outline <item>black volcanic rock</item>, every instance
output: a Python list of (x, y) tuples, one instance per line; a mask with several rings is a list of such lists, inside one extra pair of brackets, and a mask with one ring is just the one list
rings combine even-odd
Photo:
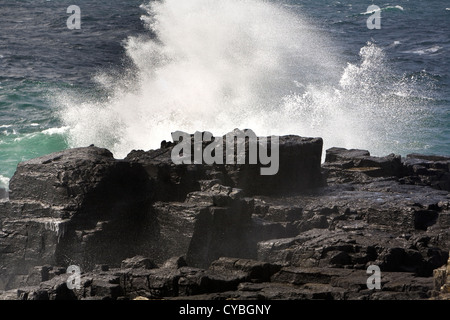
[[(224, 156), (223, 164), (202, 165), (196, 164), (187, 164), (175, 165), (171, 159), (172, 150), (176, 144), (163, 142), (160, 149), (147, 151), (133, 151), (124, 159), (132, 163), (140, 163), (146, 170), (150, 178), (156, 185), (157, 199), (165, 201), (182, 201), (188, 192), (199, 190), (198, 180), (216, 180), (225, 185), (242, 189), (247, 195), (260, 194), (278, 194), (307, 191), (323, 185), (324, 181), (322, 177), (320, 164), (323, 142), (321, 138), (309, 138), (290, 135), (279, 137), (279, 169), (275, 175), (261, 175), (260, 168), (266, 166), (259, 164), (249, 164), (249, 141), (245, 142), (245, 164), (237, 164), (236, 155), (233, 164), (227, 164), (225, 151), (223, 152)], [(232, 133), (245, 135), (246, 131), (235, 129)], [(271, 151), (271, 140), (268, 136), (267, 149)], [(202, 148), (208, 147), (208, 143), (203, 143)], [(194, 138), (192, 134), (192, 148), (194, 148)], [(226, 135), (222, 137), (226, 142)]]
[(233, 186), (244, 190), (246, 194), (253, 195), (258, 194), (271, 195), (277, 195), (309, 191), (310, 190), (324, 185), (324, 181), (321, 173), (320, 161), (322, 152), (323, 142), (322, 138), (307, 138), (290, 135), (279, 137), (279, 169), (276, 175), (260, 175), (260, 166), (250, 165), (225, 165), (225, 169), (226, 177), (231, 180)]
[(122, 261), (120, 268), (125, 269), (131, 268), (134, 269), (141, 268), (148, 269), (152, 269), (157, 268), (157, 265), (152, 261), (148, 258), (141, 256), (133, 256), (135, 257), (128, 258)]
[(92, 268), (97, 263), (119, 264), (125, 258), (131, 256), (140, 240), (139, 235), (144, 231), (142, 221), (148, 220), (148, 198), (151, 188), (144, 169), (138, 165), (114, 159), (109, 151), (91, 146), (87, 148), (72, 149), (20, 163), (10, 183), (10, 202), (0, 204), (1, 227), (0, 250), (2, 261), (0, 272), (0, 288), (10, 288), (23, 283), (25, 277), (34, 266), (46, 264), (55, 265), (78, 264), (84, 269)]
[(388, 155), (384, 157), (375, 157), (370, 155), (369, 151), (365, 150), (352, 149), (348, 150), (343, 148), (331, 148), (326, 150), (326, 154), (324, 168), (328, 169), (333, 175), (337, 175), (341, 178), (341, 182), (354, 180), (355, 177), (362, 179), (369, 177), (401, 177), (403, 174), (403, 168), (400, 156), (393, 154)]
[(141, 165), (144, 168), (151, 183), (154, 186), (152, 196), (153, 201), (183, 201), (189, 192), (200, 190), (199, 180), (206, 179), (206, 171), (204, 167), (200, 165), (175, 165), (171, 159), (171, 152), (174, 144), (163, 144), (162, 148), (157, 150), (152, 150), (145, 152), (141, 150), (134, 150), (129, 153), (125, 159), (128, 163)]
[(409, 154), (403, 162), (404, 169), (404, 175), (402, 182), (411, 184), (424, 185), (430, 186), (436, 189), (450, 191), (450, 157), (438, 156), (431, 156), (415, 154)]
[[(21, 163), (11, 181), (9, 200), (0, 200), (0, 291), (0, 299), (26, 300), (93, 299), (133, 299), (137, 297), (173, 299), (427, 299), (437, 293), (436, 284), (445, 281), (441, 266), (449, 259), (450, 233), (449, 157), (419, 155), (374, 157), (366, 150), (335, 148), (327, 149), (325, 162), (321, 166), (322, 139), (284, 136), (279, 138), (280, 166), (277, 175), (261, 176), (260, 165), (238, 164), (173, 164), (170, 154), (178, 142), (163, 142), (159, 150), (133, 151), (123, 160), (114, 159), (108, 150), (94, 147), (71, 149)], [(68, 289), (66, 269), (70, 265), (81, 266), (81, 289)], [(367, 288), (367, 268), (373, 264), (381, 269), (381, 290)], [(208, 142), (194, 147), (208, 147)], [(236, 134), (247, 133), (235, 129)]]
[(158, 263), (173, 256), (186, 254), (187, 264), (198, 267), (206, 267), (214, 260), (221, 256), (229, 256), (243, 257), (251, 255), (251, 246), (246, 236), (251, 226), (251, 216), (250, 209), (245, 201), (240, 198), (240, 190), (216, 184), (207, 190), (194, 192), (188, 194), (185, 202), (156, 202), (152, 208), (155, 213), (159, 234), (158, 246), (161, 250), (157, 258)]

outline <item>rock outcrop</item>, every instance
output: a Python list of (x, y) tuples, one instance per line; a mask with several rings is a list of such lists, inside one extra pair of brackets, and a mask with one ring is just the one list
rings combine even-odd
[(434, 270), (433, 277), (434, 275), (434, 294), (433, 298), (439, 300), (450, 300), (450, 258), (446, 265), (444, 265), (438, 269)]
[[(325, 162), (321, 165), (322, 139), (285, 136), (279, 138), (279, 172), (274, 175), (260, 175), (260, 165), (242, 164), (174, 164), (171, 157), (176, 142), (163, 142), (159, 150), (133, 151), (123, 160), (114, 159), (110, 151), (92, 146), (64, 151), (21, 163), (11, 181), (9, 199), (0, 201), (0, 290), (5, 290), (0, 299), (133, 299), (137, 298), (196, 299), (426, 299), (436, 295), (436, 284), (444, 278), (441, 268), (449, 258), (450, 234), (449, 157), (410, 155), (405, 159), (395, 154), (375, 158), (368, 151), (333, 148), (326, 151)], [(81, 267), (81, 289), (68, 289), (66, 269), (70, 265)], [(381, 289), (370, 290), (366, 284), (368, 266), (378, 266), (381, 270)], [(246, 131), (233, 131), (240, 135)]]
[(150, 189), (145, 170), (138, 165), (114, 159), (109, 150), (92, 147), (68, 150), (20, 163), (10, 183), (9, 201), (0, 203), (0, 254), (1, 258), (0, 275), (0, 288), (9, 288), (26, 284), (26, 277), (32, 268), (39, 265), (60, 265), (77, 264), (85, 270), (98, 263), (112, 263), (119, 262), (134, 252), (141, 241), (138, 237), (148, 226), (143, 222), (147, 219), (149, 204), (146, 197)]

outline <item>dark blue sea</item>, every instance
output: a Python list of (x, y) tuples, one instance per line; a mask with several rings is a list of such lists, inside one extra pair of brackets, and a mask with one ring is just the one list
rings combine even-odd
[[(136, 0), (0, 0), (0, 187), (7, 186), (19, 162), (59, 150), (93, 144), (110, 149), (118, 159), (132, 150), (155, 148), (174, 131), (209, 131), (221, 135), (236, 128), (252, 128), (257, 135), (282, 134), (322, 137), (326, 148), (334, 146), (369, 149), (373, 155), (420, 153), (449, 155), (450, 148), (450, 2), (446, 0), (400, 0), (391, 2), (372, 0), (331, 1), (317, 0), (268, 1), (250, 0), (172, 0), (158, 1)], [(74, 16), (66, 8), (75, 4), (80, 10), (79, 16)], [(74, 29), (69, 18), (80, 23), (80, 29)], [(378, 28), (369, 28), (367, 22), (378, 23)], [(368, 10), (369, 5), (376, 5), (380, 10)]]

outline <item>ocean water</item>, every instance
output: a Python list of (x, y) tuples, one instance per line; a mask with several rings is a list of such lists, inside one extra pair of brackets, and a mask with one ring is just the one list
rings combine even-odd
[[(19, 162), (62, 149), (93, 144), (110, 149), (118, 159), (132, 150), (158, 148), (161, 140), (171, 140), (170, 133), (177, 130), (189, 132), (206, 130), (221, 135), (235, 128), (252, 128), (258, 135), (283, 134), (322, 137), (326, 148), (334, 146), (369, 149), (373, 155), (420, 153), (449, 155), (450, 150), (450, 3), (446, 0), (404, 0), (384, 2), (358, 0), (342, 1), (308, 0), (166, 0), (162, 1), (128, 0), (99, 1), (95, 0), (1, 0), (0, 5), (0, 186), (6, 187)], [(81, 29), (68, 29), (66, 22), (70, 15), (65, 10), (74, 3), (81, 8)], [(366, 22), (374, 14), (367, 11), (369, 5), (380, 6), (380, 29), (369, 29)]]

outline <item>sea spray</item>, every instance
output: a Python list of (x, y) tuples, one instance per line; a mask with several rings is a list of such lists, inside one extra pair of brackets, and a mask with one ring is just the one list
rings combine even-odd
[(10, 179), (9, 178), (2, 175), (0, 175), (0, 188), (6, 189), (6, 191), (9, 187), (9, 183)]
[(93, 144), (110, 148), (117, 157), (125, 156), (132, 148), (146, 149), (158, 146), (161, 140), (170, 138), (170, 132), (178, 130), (189, 132), (204, 130), (220, 135), (237, 127), (251, 128), (260, 134), (276, 134), (277, 128), (262, 127), (260, 123), (265, 114), (278, 106), (284, 96), (300, 89), (294, 82), (299, 77), (306, 83), (316, 83), (338, 78), (337, 65), (326, 49), (326, 42), (306, 20), (276, 4), (252, 0), (245, 1), (233, 0), (193, 0), (181, 1), (168, 0), (163, 2), (155, 1), (143, 7), (148, 13), (142, 18), (156, 38), (132, 37), (125, 42), (126, 53), (133, 63), (133, 75), (114, 78), (113, 82), (107, 73), (96, 77), (100, 85), (110, 93), (105, 99), (88, 100), (65, 93), (59, 96), (57, 103), (61, 106), (61, 119), (69, 128), (69, 142), (72, 147)]
[[(339, 82), (326, 85), (309, 84), (305, 93), (301, 94), (296, 93), (284, 97), (283, 106), (267, 119), (276, 119), (286, 124), (280, 131), (286, 133), (290, 131), (311, 136), (321, 136), (324, 140), (325, 149), (334, 146), (350, 148), (362, 148), (369, 149), (373, 154), (382, 155), (392, 152), (401, 153), (405, 150), (410, 150), (415, 148), (414, 144), (420, 139), (420, 122), (429, 112), (426, 107), (426, 98), (417, 98), (421, 94), (409, 78), (396, 74), (390, 67), (386, 60), (384, 50), (369, 41), (360, 51), (360, 62), (356, 64), (349, 64), (344, 68)], [(272, 121), (268, 126), (276, 124)]]
[(124, 157), (130, 150), (157, 148), (161, 140), (169, 140), (171, 132), (178, 130), (186, 132), (209, 131), (216, 135), (221, 135), (235, 128), (251, 128), (260, 135), (289, 134), (324, 137), (325, 148), (334, 146), (370, 149), (375, 155), (414, 148), (416, 125), (423, 115), (422, 100), (413, 98), (411, 84), (387, 66), (382, 49), (370, 42), (360, 50), (360, 64), (343, 64), (332, 51), (333, 42), (318, 31), (314, 24), (297, 12), (290, 12), (289, 8), (265, 1), (249, 0), (168, 0), (153, 1), (141, 7), (147, 12), (141, 17), (149, 31), (149, 36), (131, 37), (124, 42), (127, 56), (134, 64), (122, 75), (103, 73), (96, 76), (99, 87), (109, 94), (99, 99), (86, 98), (66, 91), (56, 96), (56, 103), (60, 108), (60, 117), (64, 125), (68, 127), (68, 140), (71, 147), (93, 144), (110, 149), (116, 157)]

